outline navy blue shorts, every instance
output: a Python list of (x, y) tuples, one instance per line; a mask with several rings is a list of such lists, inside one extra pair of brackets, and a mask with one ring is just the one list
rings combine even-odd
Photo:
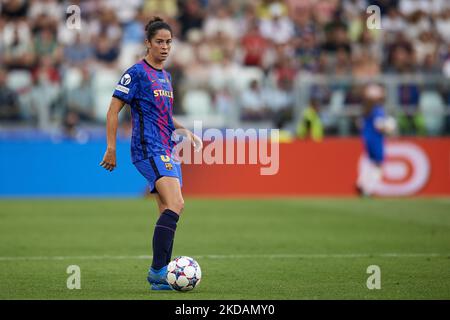
[(178, 178), (181, 186), (182, 186), (182, 178), (181, 165), (179, 162), (175, 162), (173, 159), (168, 156), (164, 155), (155, 156), (139, 161), (134, 164), (139, 172), (147, 179), (151, 193), (157, 193), (155, 186), (157, 180), (164, 176), (174, 177)]

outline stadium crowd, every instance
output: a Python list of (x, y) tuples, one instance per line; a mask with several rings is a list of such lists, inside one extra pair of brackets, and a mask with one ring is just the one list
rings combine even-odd
[[(26, 125), (45, 130), (54, 126), (63, 126), (69, 133), (78, 123), (101, 124), (114, 86), (123, 71), (144, 55), (144, 27), (149, 18), (156, 15), (166, 19), (173, 29), (175, 36), (171, 55), (167, 63), (167, 70), (171, 72), (175, 89), (175, 114), (217, 113), (225, 117), (238, 109), (240, 121), (269, 121), (276, 127), (282, 127), (294, 119), (293, 112), (296, 102), (295, 78), (299, 75), (351, 76), (355, 81), (386, 75), (404, 75), (417, 74), (431, 76), (447, 81), (450, 77), (450, 1), (444, 0), (229, 0), (191, 0), (187, 1), (165, 0), (78, 0), (68, 1), (46, 0), (5, 0), (0, 3), (0, 125)], [(406, 83), (398, 87), (398, 105), (405, 107), (404, 133), (420, 134), (423, 130), (418, 108), (423, 88), (415, 83)], [(446, 122), (438, 133), (449, 132), (448, 114), (450, 99), (449, 87), (439, 80), (434, 92), (447, 117), (440, 115)], [(369, 5), (378, 5), (381, 13), (381, 29), (368, 29), (365, 22), (373, 14), (366, 11)], [(319, 105), (326, 105), (330, 99), (330, 90), (318, 90), (311, 95)], [(81, 21), (79, 30), (68, 27), (77, 11), (67, 10), (72, 4), (80, 7)], [(348, 89), (345, 96), (346, 103), (358, 103), (358, 95)]]

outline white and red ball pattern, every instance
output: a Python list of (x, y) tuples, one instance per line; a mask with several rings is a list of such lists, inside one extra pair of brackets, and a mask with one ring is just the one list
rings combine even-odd
[(180, 256), (172, 260), (168, 265), (167, 281), (172, 288), (178, 291), (189, 291), (193, 289), (198, 286), (201, 280), (201, 269), (198, 263), (192, 258), (185, 256)]

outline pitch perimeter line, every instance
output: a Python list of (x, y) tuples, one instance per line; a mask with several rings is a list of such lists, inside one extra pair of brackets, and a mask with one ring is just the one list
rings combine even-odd
[[(450, 253), (381, 253), (379, 254), (253, 254), (231, 255), (192, 255), (197, 259), (279, 259), (315, 259), (338, 258), (375, 258), (379, 257), (384, 258), (425, 258), (446, 257), (450, 258)], [(18, 257), (0, 257), (0, 261), (36, 261), (40, 260), (45, 261), (56, 260), (54, 261), (63, 260), (145, 260), (150, 259), (153, 257), (148, 255), (126, 256), (121, 256), (103, 255), (101, 256), (40, 256)]]

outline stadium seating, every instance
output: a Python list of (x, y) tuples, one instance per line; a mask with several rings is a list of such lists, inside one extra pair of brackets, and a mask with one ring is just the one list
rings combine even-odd
[(95, 115), (96, 119), (100, 122), (105, 122), (106, 116), (111, 99), (112, 94), (111, 89), (115, 87), (120, 76), (119, 72), (113, 69), (101, 68), (96, 71), (93, 77), (92, 82), (95, 94), (95, 102), (94, 100), (95, 108)]
[(445, 105), (444, 101), (439, 93), (435, 91), (423, 91), (420, 97), (419, 104), (420, 113), (422, 113), (425, 124), (426, 130), (429, 135), (437, 135), (441, 134), (444, 128), (445, 122)]

